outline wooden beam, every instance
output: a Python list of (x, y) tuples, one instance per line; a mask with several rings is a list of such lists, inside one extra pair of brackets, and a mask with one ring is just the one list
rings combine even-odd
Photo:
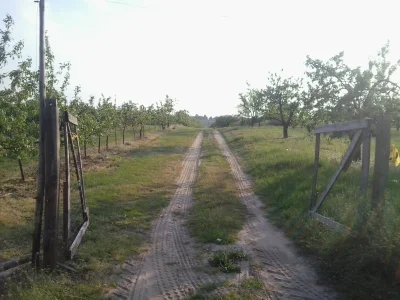
[(312, 210), (313, 213), (315, 213), (321, 205), (336, 181), (343, 170), (348, 160), (350, 159), (353, 152), (361, 137), (361, 131), (358, 131), (354, 136), (351, 142), (349, 147), (346, 152), (339, 166), (331, 178), (328, 184), (323, 192), (319, 198), (318, 202), (317, 203)]
[(30, 262), (31, 258), (31, 255), (16, 259), (7, 261), (0, 264), (0, 271), (5, 271), (23, 264)]
[(311, 217), (316, 219), (320, 221), (320, 222), (324, 224), (328, 227), (340, 233), (347, 234), (350, 232), (350, 229), (347, 227), (329, 218), (323, 216), (317, 213), (311, 213)]
[(367, 191), (368, 185), (369, 174), (370, 164), (370, 158), (371, 136), (371, 119), (367, 119), (367, 127), (363, 129), (362, 134), (362, 166), (361, 177), (360, 190), (362, 195), (365, 195)]
[(388, 116), (380, 116), (377, 121), (376, 130), (376, 144), (375, 157), (374, 176), (373, 180), (372, 201), (372, 208), (378, 208), (383, 205), (384, 197), (384, 192), (385, 188), (388, 178), (389, 167), (390, 145), (390, 120)]
[(78, 126), (78, 122), (77, 118), (68, 112), (66, 112), (67, 121), (74, 125)]
[(332, 132), (345, 131), (361, 129), (365, 128), (368, 126), (368, 122), (364, 119), (360, 120), (347, 122), (337, 123), (324, 125), (316, 128), (314, 132), (316, 133), (314, 134), (321, 133), (328, 133)]
[(45, 128), (46, 132), (45, 147), (46, 160), (45, 169), (45, 210), (43, 242), (43, 262), (44, 266), (55, 270), (57, 262), (57, 238), (58, 214), (59, 192), (60, 162), (60, 148), (59, 119), (59, 113), (56, 99), (48, 99), (46, 105), (46, 109)]
[(82, 225), (72, 244), (70, 248), (70, 255), (71, 259), (73, 258), (81, 242), (84, 235), (87, 230), (89, 225), (89, 221), (85, 221)]
[(319, 164), (320, 144), (320, 133), (316, 134), (315, 151), (314, 169), (314, 173), (312, 185), (312, 193), (310, 203), (310, 211), (315, 204), (317, 195), (317, 190), (316, 190), (318, 174)]
[[(64, 164), (65, 172), (65, 181), (63, 184), (63, 238), (65, 255), (66, 259), (69, 259), (69, 251), (70, 229), (70, 213), (71, 209), (70, 202), (70, 163), (68, 146), (69, 142), (68, 128), (69, 128), (68, 124), (68, 120), (66, 117), (64, 120), (63, 132), (64, 136), (64, 144), (65, 160)], [(68, 112), (65, 112), (65, 116), (67, 116)]]

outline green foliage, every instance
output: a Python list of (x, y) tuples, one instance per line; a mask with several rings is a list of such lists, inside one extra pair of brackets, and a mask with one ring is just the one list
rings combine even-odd
[(212, 257), (209, 259), (209, 263), (211, 266), (220, 268), (221, 272), (228, 273), (239, 273), (241, 272), (240, 267), (236, 264), (239, 262), (243, 260), (247, 260), (248, 259), (248, 255), (244, 253), (242, 249), (238, 250), (224, 251), (218, 251), (214, 252)]

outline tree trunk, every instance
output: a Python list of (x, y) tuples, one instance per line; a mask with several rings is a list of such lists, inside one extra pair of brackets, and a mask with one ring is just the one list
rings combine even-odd
[(98, 137), (98, 153), (100, 153), (101, 142), (101, 138), (99, 135)]
[(25, 178), (23, 168), (21, 159), (19, 158), (18, 160), (21, 177), (21, 180), (24, 181), (25, 181)]
[(134, 129), (133, 133), (134, 137), (134, 141), (136, 138), (136, 131)]
[(255, 120), (253, 116), (251, 119), (251, 127), (254, 127)]
[(143, 138), (145, 135), (145, 126), (143, 126)]
[(290, 127), (286, 124), (283, 124), (283, 138), (288, 138), (288, 127)]
[(125, 129), (123, 129), (123, 134), (122, 132), (123, 136), (122, 135), (123, 142), (123, 146), (125, 143)]
[(87, 143), (85, 138), (84, 143), (84, 156), (86, 159), (87, 155)]
[(115, 128), (115, 135), (114, 133), (115, 141), (115, 145), (117, 148), (117, 128)]
[(396, 130), (399, 131), (400, 131), (400, 124), (396, 124)]
[(106, 139), (106, 150), (108, 150), (108, 143), (109, 137), (107, 134)]

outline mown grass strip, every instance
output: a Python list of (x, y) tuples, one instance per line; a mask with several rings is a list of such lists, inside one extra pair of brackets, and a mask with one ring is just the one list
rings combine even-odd
[[(360, 164), (353, 164), (348, 171), (341, 176), (331, 191), (321, 208), (320, 213), (353, 229), (354, 236), (344, 236), (328, 229), (317, 221), (310, 220), (307, 213), (311, 194), (311, 186), (313, 170), (314, 139), (301, 130), (293, 130), (290, 139), (281, 139), (281, 128), (237, 128), (227, 128), (222, 130), (229, 145), (241, 158), (248, 173), (252, 176), (256, 192), (265, 203), (271, 219), (283, 228), (287, 234), (304, 250), (312, 254), (320, 264), (322, 272), (327, 282), (335, 284), (339, 292), (343, 292), (349, 299), (399, 299), (400, 269), (400, 235), (398, 229), (400, 225), (400, 191), (399, 187), (400, 177), (400, 168), (391, 167), (387, 189), (385, 206), (382, 218), (378, 220), (370, 217), (370, 196), (363, 198), (359, 197)], [(319, 171), (318, 190), (321, 192), (336, 169), (349, 142), (344, 139), (331, 139), (325, 136), (321, 141), (321, 167)], [(400, 146), (400, 134), (392, 130), (392, 143)], [(363, 220), (370, 220), (367, 227)]]
[(241, 230), (245, 220), (245, 208), (238, 197), (235, 182), (229, 165), (214, 141), (212, 131), (205, 131), (202, 147), (201, 166), (200, 164), (199, 176), (194, 191), (194, 196), (195, 202), (189, 220), (189, 227), (193, 236), (203, 243), (214, 243), (227, 244), (234, 243), (237, 237), (237, 233)]
[[(155, 138), (142, 143), (132, 151), (118, 154), (110, 157), (105, 168), (100, 167), (85, 173), (87, 203), (90, 209), (91, 223), (77, 254), (72, 263), (76, 273), (67, 273), (63, 271), (52, 274), (33, 274), (29, 270), (26, 274), (22, 284), (8, 282), (5, 296), (0, 294), (0, 298), (29, 300), (38, 299), (100, 299), (102, 295), (113, 288), (113, 283), (109, 278), (114, 272), (116, 265), (120, 264), (139, 251), (142, 244), (148, 237), (147, 230), (151, 227), (151, 222), (168, 203), (176, 188), (175, 181), (180, 171), (182, 158), (198, 132), (198, 130), (182, 128), (159, 134)], [(2, 229), (17, 231), (24, 229), (32, 223), (12, 224)]]

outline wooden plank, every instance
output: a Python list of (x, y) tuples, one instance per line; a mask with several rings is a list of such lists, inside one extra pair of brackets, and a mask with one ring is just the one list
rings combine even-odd
[(316, 134), (315, 151), (314, 171), (312, 186), (312, 193), (310, 203), (310, 211), (315, 204), (317, 195), (317, 190), (316, 190), (318, 174), (319, 166), (320, 143), (320, 142), (320, 133)]
[(23, 264), (30, 262), (31, 258), (31, 255), (29, 255), (16, 259), (7, 261), (0, 264), (0, 271), (5, 271)]
[(83, 173), (82, 159), (81, 157), (80, 144), (78, 130), (78, 128), (76, 128), (77, 140), (77, 145), (78, 165), (80, 177), (80, 182), (81, 182), (80, 186), (81, 200), (81, 205), (82, 209), (83, 217), (84, 220), (88, 220), (88, 216), (86, 204), (85, 187)]
[(77, 118), (68, 112), (66, 112), (67, 120), (70, 123), (74, 125), (78, 126), (78, 122)]
[(323, 216), (317, 213), (311, 213), (311, 217), (316, 219), (320, 221), (320, 222), (324, 224), (328, 227), (340, 233), (347, 234), (350, 232), (350, 229), (347, 227), (329, 218)]
[(384, 192), (385, 188), (388, 178), (389, 166), (390, 144), (390, 120), (388, 116), (380, 116), (377, 121), (376, 132), (376, 144), (375, 157), (374, 176), (373, 180), (372, 201), (372, 208), (379, 208), (383, 205), (384, 197)]
[[(65, 154), (64, 158), (65, 158), (64, 166), (65, 170), (65, 181), (63, 185), (63, 236), (65, 257), (68, 261), (69, 257), (69, 247), (70, 233), (71, 219), (70, 214), (71, 210), (70, 199), (70, 163), (68, 146), (69, 142), (67, 117), (66, 119), (65, 117), (63, 129), (64, 137), (64, 150)], [(67, 112), (64, 113), (67, 115)]]
[(362, 132), (362, 165), (361, 177), (360, 190), (362, 195), (365, 195), (367, 191), (368, 185), (369, 174), (370, 164), (370, 158), (371, 136), (371, 120), (367, 118), (367, 124), (368, 122), (367, 128), (364, 128)]
[(46, 118), (45, 127), (46, 131), (45, 148), (46, 157), (45, 180), (45, 219), (43, 241), (43, 266), (55, 270), (57, 262), (57, 236), (58, 214), (59, 192), (60, 162), (60, 148), (59, 121), (59, 113), (56, 99), (48, 99), (46, 105)]
[(331, 189), (341, 173), (348, 160), (350, 159), (353, 152), (361, 137), (361, 131), (358, 131), (354, 136), (352, 141), (351, 141), (350, 145), (345, 154), (338, 168), (333, 175), (325, 189), (319, 198), (318, 202), (317, 203), (311, 211), (315, 213), (321, 205), (325, 199)]
[(341, 131), (345, 131), (361, 129), (365, 128), (368, 126), (368, 122), (364, 119), (361, 120), (353, 121), (338, 123), (324, 125), (316, 128), (314, 132), (316, 133), (314, 134), (321, 133), (327, 133)]
[[(86, 203), (85, 200), (84, 188), (82, 169), (82, 161), (80, 155), (79, 136), (77, 140), (78, 150), (78, 157), (75, 152), (74, 143), (72, 142), (72, 138), (71, 129), (68, 123), (68, 130), (72, 155), (73, 161), (74, 161), (75, 173), (77, 181), (78, 181), (79, 195), (81, 202), (83, 218), (84, 221), (86, 217), (85, 207), (84, 203)], [(79, 157), (79, 162), (78, 160)]]
[(70, 257), (72, 258), (74, 257), (81, 242), (84, 235), (87, 230), (89, 225), (89, 221), (88, 220), (83, 223), (70, 248)]

